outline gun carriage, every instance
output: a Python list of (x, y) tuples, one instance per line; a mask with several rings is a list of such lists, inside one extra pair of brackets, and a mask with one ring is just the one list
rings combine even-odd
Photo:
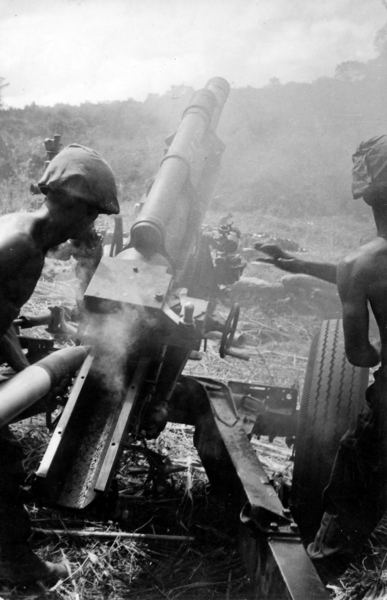
[[(315, 532), (322, 514), (321, 493), (327, 481), (338, 442), (356, 411), (367, 382), (367, 372), (353, 367), (346, 361), (339, 322), (326, 322), (313, 344), (307, 370), (302, 402), (299, 411), (296, 389), (263, 386), (258, 383), (222, 382), (209, 378), (189, 377), (182, 374), (188, 360), (215, 331), (220, 337), (220, 355), (248, 359), (246, 355), (232, 346), (238, 322), (239, 308), (233, 305), (225, 324), (213, 318), (213, 311), (219, 285), (235, 283), (244, 269), (238, 253), (238, 230), (224, 224), (214, 236), (202, 226), (220, 166), (224, 146), (215, 133), (230, 87), (224, 79), (214, 78), (191, 99), (176, 134), (167, 140), (168, 147), (158, 171), (141, 204), (141, 209), (131, 228), (129, 242), (112, 241), (117, 252), (102, 258), (86, 291), (87, 327), (83, 323), (81, 346), (47, 356), (0, 388), (1, 405), (14, 407), (0, 413), (2, 424), (20, 417), (68, 372), (79, 369), (61, 416), (36, 475), (40, 496), (48, 503), (81, 510), (108, 493), (128, 436), (156, 437), (168, 421), (195, 425), (194, 441), (210, 481), (239, 510), (241, 527), (240, 547), (249, 575), (255, 583), (256, 598), (326, 599), (328, 595), (301, 543)], [(291, 499), (280, 499), (250, 443), (252, 433), (296, 439), (294, 478)], [(40, 322), (52, 321), (52, 315), (45, 315)], [(23, 318), (16, 323), (23, 328)], [(45, 347), (41, 353), (53, 350)]]

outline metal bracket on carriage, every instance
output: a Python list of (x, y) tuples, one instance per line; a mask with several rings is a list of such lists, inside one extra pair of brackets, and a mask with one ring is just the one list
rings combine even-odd
[[(208, 399), (213, 420), (213, 426), (207, 421), (209, 428), (202, 427), (202, 432), (198, 431), (197, 448), (210, 480), (213, 475), (215, 485), (219, 469), (227, 463), (228, 475), (233, 487), (238, 486), (246, 499), (245, 508), (254, 524), (262, 530), (267, 532), (270, 528), (270, 524), (275, 522), (278, 526), (291, 524), (291, 516), (284, 513), (284, 508), (273, 487), (260, 461), (251, 445), (229, 387), (221, 382), (205, 378), (197, 378), (205, 390)], [(211, 437), (211, 444), (207, 443)]]
[(298, 413), (297, 408), (298, 392), (296, 388), (291, 388), (272, 386), (267, 386), (255, 383), (247, 383), (239, 381), (228, 381), (227, 385), (231, 391), (245, 430), (248, 435), (267, 435), (270, 441), (276, 437), (285, 437), (289, 442), (296, 435), (298, 423)]

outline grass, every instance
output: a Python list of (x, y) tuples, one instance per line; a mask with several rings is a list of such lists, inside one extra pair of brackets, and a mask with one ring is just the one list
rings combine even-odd
[[(41, 584), (27, 588), (4, 586), (0, 587), (0, 597), (28, 599), (133, 599), (248, 600), (250, 588), (237, 551), (237, 531), (225, 505), (209, 491), (207, 479), (193, 447), (191, 427), (169, 424), (164, 433), (148, 447), (160, 453), (174, 473), (157, 493), (147, 481), (147, 465), (142, 454), (133, 450), (126, 452), (117, 477), (119, 501), (116, 507), (105, 506), (96, 512), (78, 514), (28, 505), (34, 526), (42, 529), (84, 527), (113, 533), (111, 540), (48, 536), (34, 533), (32, 545), (43, 558), (69, 561), (74, 576), (50, 590)], [(247, 338), (246, 350), (252, 355), (249, 363), (229, 357), (220, 360), (217, 342), (210, 342), (201, 362), (190, 361), (186, 370), (188, 374), (217, 378), (223, 381), (233, 379), (270, 385), (294, 386), (301, 392), (311, 340), (325, 315), (323, 305), (311, 301), (303, 302), (292, 296), (287, 302), (267, 299), (256, 305), (241, 307), (240, 328)], [(304, 257), (335, 262), (374, 230), (371, 219), (362, 222), (347, 217), (317, 218), (306, 222), (258, 213), (234, 213), (234, 223), (246, 234), (264, 232), (277, 237), (290, 238), (308, 251)], [(337, 600), (361, 599), (384, 590), (387, 573), (384, 562), (387, 550), (387, 527), (383, 522), (373, 536), (365, 553), (341, 578), (330, 582), (331, 596)], [(52, 304), (74, 302), (74, 276), (72, 263), (64, 264), (48, 259), (42, 278), (24, 312), (36, 313)], [(32, 472), (39, 463), (49, 437), (42, 418), (34, 418), (16, 426), (26, 451), (26, 468)], [(253, 442), (269, 474), (280, 473), (290, 481), (291, 475), (290, 452), (282, 440), (275, 440), (273, 444), (264, 439)], [(155, 540), (125, 540), (114, 534), (120, 530), (195, 537), (195, 542)], [(249, 264), (244, 273), (274, 283), (279, 281), (283, 273), (270, 266)], [(227, 300), (218, 308), (221, 319), (225, 319), (229, 309)], [(207, 222), (216, 226), (219, 215), (209, 212)]]

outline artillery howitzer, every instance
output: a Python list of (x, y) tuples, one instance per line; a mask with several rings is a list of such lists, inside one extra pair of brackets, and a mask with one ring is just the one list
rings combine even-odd
[[(59, 421), (36, 475), (38, 489), (46, 502), (70, 508), (83, 509), (109, 490), (128, 435), (135, 437), (156, 437), (168, 420), (195, 425), (194, 441), (210, 481), (239, 510), (241, 521), (240, 547), (249, 573), (256, 586), (257, 598), (326, 599), (328, 595), (304, 549), (297, 525), (306, 537), (315, 531), (321, 516), (321, 493), (327, 482), (338, 441), (346, 428), (348, 415), (355, 412), (366, 381), (366, 373), (352, 367), (346, 362), (339, 326), (329, 321), (314, 342), (308, 367), (300, 418), (296, 390), (236, 382), (223, 383), (209, 378), (187, 377), (182, 374), (187, 361), (213, 331), (221, 332), (220, 354), (239, 356), (231, 347), (238, 320), (238, 306), (232, 307), (226, 323), (222, 324), (212, 317), (218, 284), (234, 282), (243, 269), (236, 255), (235, 231), (222, 229), (215, 240), (201, 228), (215, 183), (224, 146), (214, 133), (230, 88), (225, 80), (216, 78), (209, 81), (205, 89), (196, 93), (184, 114), (176, 135), (168, 140), (169, 146), (130, 233), (129, 243), (115, 256), (103, 257), (85, 294), (88, 322), (82, 341), (90, 350), (78, 373)], [(250, 444), (249, 437), (252, 433), (296, 439), (295, 474), (291, 503), (285, 494), (281, 500)], [(214, 246), (220, 260), (214, 264), (211, 251)], [(10, 384), (15, 388), (19, 374)], [(339, 405), (333, 401), (336, 394), (340, 399)]]

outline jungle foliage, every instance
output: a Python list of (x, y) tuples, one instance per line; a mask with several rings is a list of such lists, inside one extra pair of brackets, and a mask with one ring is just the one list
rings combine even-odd
[[(282, 83), (274, 76), (265, 87), (257, 89), (251, 87), (232, 89), (219, 126), (218, 135), (227, 145), (213, 207), (249, 211), (258, 209), (283, 216), (326, 215), (349, 211), (362, 215), (361, 203), (352, 201), (350, 192), (351, 156), (360, 140), (387, 132), (386, 92), (387, 88), (387, 24), (376, 35), (377, 57), (365, 63), (350, 61), (338, 65), (334, 77), (320, 78), (310, 83)], [(60, 104), (50, 107), (30, 105), (22, 109), (7, 109), (4, 105), (0, 111), (0, 199), (3, 210), (13, 210), (29, 202), (28, 193), (29, 183), (38, 179), (44, 167), (45, 153), (42, 141), (56, 133), (60, 133), (64, 144), (76, 142), (92, 147), (101, 152), (111, 164), (117, 178), (121, 201), (136, 201), (141, 195), (148, 180), (154, 173), (163, 154), (164, 138), (175, 130), (194, 90), (183, 86), (174, 86), (163, 96), (149, 95), (143, 103), (131, 100), (103, 103), (84, 103), (79, 106)], [(0, 77), (0, 87), (6, 83)]]

